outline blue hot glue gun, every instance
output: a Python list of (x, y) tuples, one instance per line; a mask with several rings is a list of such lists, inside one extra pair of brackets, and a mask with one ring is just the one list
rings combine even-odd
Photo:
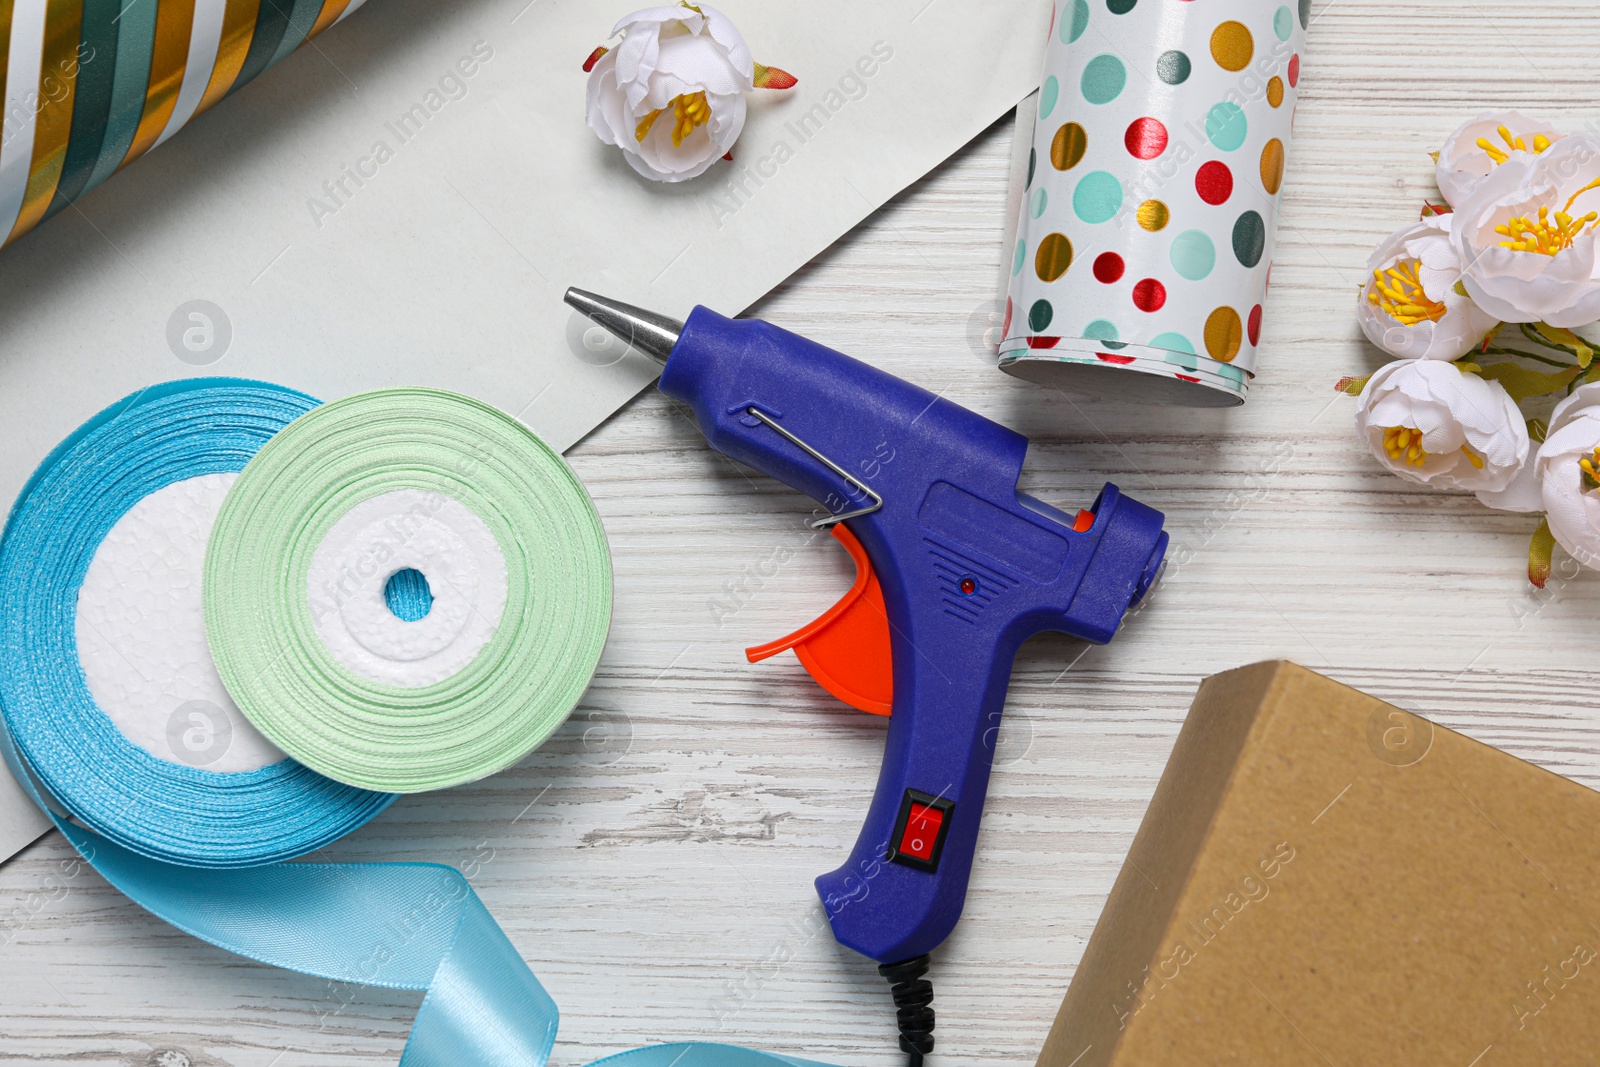
[(962, 911), (989, 777), (994, 740), (1016, 651), (1033, 634), (1055, 630), (1103, 644), (1156, 581), (1168, 543), (1161, 514), (1106, 485), (1091, 508), (1072, 517), (1016, 490), (1028, 443), (1025, 437), (911, 383), (759, 320), (731, 320), (698, 306), (685, 323), (571, 288), (565, 301), (625, 342), (663, 364), (659, 388), (691, 406), (710, 446), (815, 498), (833, 514), (820, 520), (855, 556), (859, 574), (850, 595), (815, 624), (782, 641), (749, 652), (753, 660), (791, 646), (824, 687), (868, 711), (891, 711), (882, 768), (864, 826), (846, 865), (815, 880), (837, 941), (881, 963), (900, 1009), (901, 1044), (916, 1065), (932, 1046), (931, 984), (924, 980), (928, 954), (952, 931)]

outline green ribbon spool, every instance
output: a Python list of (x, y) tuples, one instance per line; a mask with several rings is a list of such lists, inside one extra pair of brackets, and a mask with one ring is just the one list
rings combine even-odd
[(365, 788), (401, 794), (448, 787), (501, 771), (539, 745), (566, 719), (593, 676), (609, 628), (613, 579), (605, 534), (589, 496), (563, 458), (517, 420), (471, 398), (435, 390), (410, 388), (363, 393), (314, 409), (279, 432), (251, 460), (227, 495), (208, 544), (202, 596), (212, 657), (231, 696), (259, 731), (289, 755), (329, 778)]

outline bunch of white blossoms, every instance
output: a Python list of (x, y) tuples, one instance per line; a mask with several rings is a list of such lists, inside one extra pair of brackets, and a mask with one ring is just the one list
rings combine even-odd
[[(1473, 491), (1484, 505), (1504, 510), (1545, 514), (1530, 548), (1530, 580), (1542, 586), (1549, 573), (1553, 541), (1584, 565), (1600, 567), (1600, 367), (1589, 341), (1574, 330), (1600, 321), (1600, 138), (1562, 133), (1516, 112), (1483, 114), (1457, 128), (1437, 154), (1436, 179), (1447, 205), (1426, 205), (1421, 221), (1391, 234), (1373, 253), (1358, 301), (1358, 319), (1368, 339), (1397, 358), (1366, 379), (1344, 379), (1338, 387), (1360, 398), (1355, 423), (1377, 459), (1403, 478), (1444, 489)], [(1526, 418), (1519, 404), (1554, 394), (1566, 394), (1546, 420)]]
[(743, 38), (731, 20), (711, 6), (684, 2), (678, 6), (649, 7), (622, 18), (611, 31), (623, 39), (614, 50), (601, 45), (587, 59), (587, 122), (605, 144), (620, 146), (628, 163), (644, 177), (663, 182), (678, 182), (703, 174), (718, 158), (727, 158), (746, 121), (745, 91), (756, 89), (788, 89), (798, 82), (784, 70), (755, 63)]

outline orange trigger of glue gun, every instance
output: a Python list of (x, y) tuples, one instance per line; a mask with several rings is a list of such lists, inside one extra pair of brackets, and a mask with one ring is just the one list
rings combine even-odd
[(815, 620), (786, 637), (745, 650), (749, 662), (758, 662), (792, 648), (805, 669), (825, 690), (859, 710), (886, 717), (890, 714), (893, 694), (890, 634), (881, 587), (864, 548), (842, 523), (831, 527), (832, 536), (848, 551), (856, 565), (856, 579), (840, 600)]
[[(806, 626), (776, 641), (746, 649), (747, 660), (753, 664), (792, 648), (804, 668), (825, 690), (851, 706), (873, 715), (890, 716), (893, 692), (890, 632), (880, 584), (864, 548), (843, 523), (831, 527), (832, 536), (846, 549), (857, 566), (853, 585), (832, 607)], [(1082, 533), (1093, 526), (1094, 513), (1081, 510), (1074, 523), (1074, 529)]]

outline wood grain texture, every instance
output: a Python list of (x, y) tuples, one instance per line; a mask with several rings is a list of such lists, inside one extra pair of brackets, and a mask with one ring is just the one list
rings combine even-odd
[[(1033, 437), (1025, 489), (1070, 510), (1108, 479), (1167, 514), (1178, 561), (1155, 597), (1107, 648), (1047, 636), (1029, 643), (1017, 662), (965, 920), (935, 958), (938, 1063), (1031, 1065), (1151, 794), (1200, 677), (1247, 662), (1285, 656), (1589, 785), (1600, 784), (1600, 736), (1592, 623), (1600, 609), (1600, 581), (1588, 574), (1533, 592), (1522, 574), (1531, 521), (1394, 479), (1363, 453), (1333, 381), (1379, 364), (1353, 322), (1354, 292), (1370, 249), (1434, 194), (1427, 151), (1470, 112), (1512, 105), (1576, 130), (1600, 111), (1591, 69), (1600, 34), (1589, 0), (1497, 3), (1316, 0), (1257, 383), (1243, 410), (1195, 412), (1069, 397), (998, 374), (975, 354), (999, 266), (1009, 122), (1003, 121), (774, 292), (755, 313), (917, 381)], [(375, 823), (325, 851), (326, 859), (425, 859), (461, 865), (564, 1010), (555, 1063), (565, 1067), (656, 1040), (713, 1039), (865, 1067), (897, 1065), (888, 993), (868, 962), (834, 945), (809, 882), (843, 860), (863, 818), (881, 753), (882, 721), (840, 707), (786, 658), (749, 666), (741, 648), (787, 632), (828, 605), (850, 580), (845, 555), (804, 527), (809, 501), (709, 451), (681, 408), (649, 393), (572, 452), (605, 520), (616, 559), (616, 620), (602, 668), (577, 718), (518, 768), (470, 787), (403, 800)], [(0, 1063), (357, 1067), (395, 1063), (419, 996), (328, 983), (251, 964), (196, 942), (143, 913), (90, 873), (62, 874), (69, 848), (54, 834), (0, 869)]]

